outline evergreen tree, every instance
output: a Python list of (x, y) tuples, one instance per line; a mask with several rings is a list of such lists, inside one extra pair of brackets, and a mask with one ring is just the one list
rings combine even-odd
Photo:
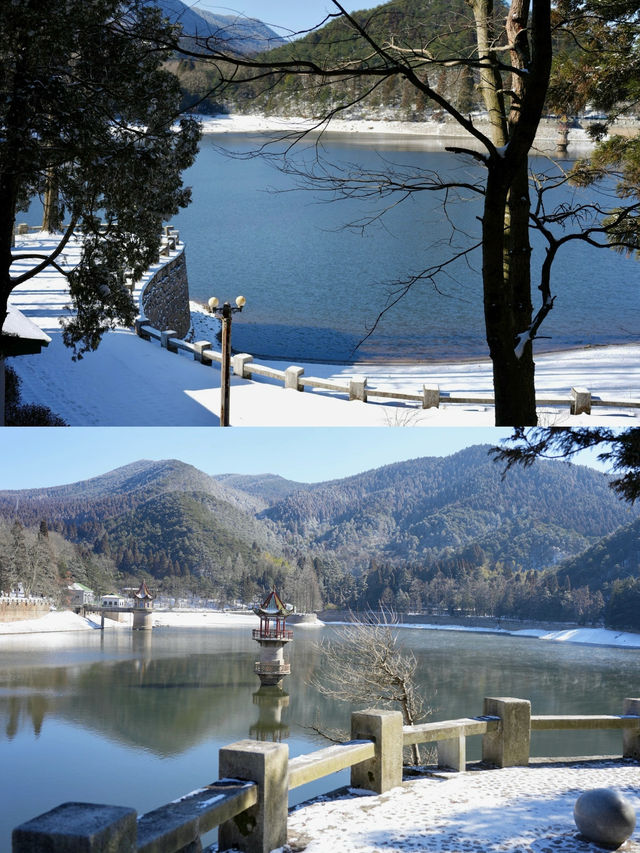
[[(76, 316), (66, 324), (65, 341), (79, 355), (98, 346), (102, 332), (120, 322), (131, 323), (136, 312), (126, 282), (127, 270), (137, 279), (157, 258), (163, 221), (189, 202), (189, 192), (181, 186), (181, 172), (194, 160), (199, 132), (196, 122), (183, 118), (175, 129), (180, 93), (176, 78), (162, 67), (179, 35), (157, 8), (140, 0), (49, 0), (17, 0), (0, 4), (0, 328), (5, 319), (8, 298), (14, 287), (56, 262), (75, 230), (84, 236), (80, 264), (67, 275)], [(49, 257), (33, 256), (32, 271), (11, 276), (11, 263), (30, 254), (12, 249), (16, 211), (38, 196), (45, 198), (49, 228), (56, 228), (64, 217), (69, 223)]]
[(60, 595), (60, 580), (55, 559), (49, 538), (46, 522), (41, 521), (35, 541), (31, 547), (29, 555), (31, 566), (31, 589), (41, 595), (52, 598), (57, 601)]

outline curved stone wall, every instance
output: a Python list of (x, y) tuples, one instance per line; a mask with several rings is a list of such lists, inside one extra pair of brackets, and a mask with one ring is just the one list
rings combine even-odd
[(141, 307), (143, 316), (151, 322), (153, 326), (161, 331), (171, 329), (176, 331), (178, 337), (184, 337), (189, 331), (191, 324), (187, 268), (186, 261), (186, 253), (184, 249), (176, 256), (171, 259), (152, 275), (145, 285), (141, 295)]

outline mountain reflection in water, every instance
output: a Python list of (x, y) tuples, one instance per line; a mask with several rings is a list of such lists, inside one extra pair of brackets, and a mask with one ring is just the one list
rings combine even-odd
[[(258, 653), (248, 629), (162, 629), (141, 638), (131, 631), (84, 632), (51, 639), (22, 636), (0, 644), (0, 764), (12, 770), (0, 776), (0, 795), (4, 806), (0, 819), (0, 849), (10, 849), (9, 834), (15, 825), (68, 800), (128, 804), (143, 813), (216, 779), (218, 749), (245, 738), (286, 741), (292, 757), (327, 745), (311, 728), (349, 730), (350, 706), (319, 695), (311, 680), (321, 664), (316, 643), (339, 628), (312, 629), (296, 629), (288, 651), (293, 671), (279, 694), (264, 694), (252, 669)], [(640, 659), (635, 650), (571, 646), (522, 638), (440, 631), (402, 629), (400, 638), (417, 656), (419, 686), (433, 709), (434, 721), (481, 715), (483, 696), (513, 696), (531, 700), (534, 714), (618, 714), (624, 698), (635, 695), (640, 678)], [(620, 732), (587, 732), (533, 733), (533, 755), (620, 754)], [(345, 771), (292, 792), (292, 803), (348, 783)], [(468, 759), (479, 758), (480, 738), (468, 738)]]

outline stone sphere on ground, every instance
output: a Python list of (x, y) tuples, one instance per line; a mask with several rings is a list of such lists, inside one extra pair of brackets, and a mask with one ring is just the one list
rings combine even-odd
[(574, 807), (574, 818), (579, 832), (586, 838), (598, 844), (614, 849), (622, 844), (633, 833), (636, 822), (635, 812), (631, 804), (616, 789), (600, 788), (587, 791), (578, 798)]

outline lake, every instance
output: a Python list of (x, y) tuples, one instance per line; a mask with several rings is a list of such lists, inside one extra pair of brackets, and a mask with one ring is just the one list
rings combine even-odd
[[(479, 252), (447, 268), (447, 275), (435, 284), (420, 282), (385, 315), (371, 336), (363, 340), (387, 302), (391, 284), (419, 272), (450, 255), (451, 222), (458, 230), (452, 245), (458, 250), (478, 240), (480, 205), (467, 193), (444, 210), (435, 194), (415, 194), (364, 229), (343, 226), (375, 215), (390, 199), (331, 201), (323, 192), (301, 189), (295, 175), (285, 174), (268, 159), (249, 156), (268, 139), (248, 134), (204, 135), (195, 165), (185, 173), (185, 184), (193, 188), (193, 203), (172, 220), (186, 244), (191, 299), (205, 303), (212, 296), (232, 301), (241, 293), (248, 300), (244, 312), (234, 318), (233, 349), (289, 361), (406, 361), (486, 357)], [(553, 267), (553, 289), (558, 297), (542, 328), (536, 351), (621, 343), (637, 343), (640, 324), (640, 269), (638, 262), (609, 251), (576, 244), (563, 248)], [(478, 164), (434, 147), (434, 140), (376, 138), (326, 134), (322, 147), (322, 160), (346, 169), (351, 165), (381, 171), (396, 168), (433, 170), (442, 176), (474, 182), (483, 176)], [(37, 200), (17, 219), (36, 226), (42, 221), (42, 205)], [(296, 165), (315, 163), (316, 148), (307, 146), (291, 156)], [(553, 169), (545, 158), (537, 157), (530, 161), (537, 171)], [(572, 190), (560, 191), (557, 203), (570, 201)], [(542, 259), (541, 240), (534, 242), (534, 258)]]
[[(0, 765), (4, 769), (0, 777), (0, 850), (9, 850), (12, 827), (65, 801), (75, 800), (133, 806), (142, 813), (217, 779), (218, 748), (244, 738), (281, 739), (289, 744), (291, 756), (312, 751), (326, 744), (307, 727), (315, 725), (348, 729), (350, 706), (331, 703), (310, 684), (320, 664), (316, 641), (340, 629), (295, 629), (295, 639), (289, 647), (292, 675), (284, 681), (285, 696), (258, 695), (259, 682), (252, 669), (258, 652), (248, 627), (197, 629), (156, 628), (150, 633), (110, 630), (71, 634), (0, 637)], [(636, 695), (640, 676), (640, 658), (635, 650), (574, 646), (522, 638), (454, 632), (402, 629), (402, 640), (418, 656), (420, 686), (434, 708), (432, 720), (481, 715), (483, 696), (512, 696), (531, 700), (533, 714), (621, 713), (623, 698)], [(621, 754), (621, 734), (603, 732), (577, 733), (533, 733), (533, 755)], [(346, 771), (291, 792), (292, 803), (346, 784), (349, 776)], [(480, 738), (468, 738), (468, 757), (480, 757)]]
[[(416, 194), (365, 229), (344, 229), (345, 224), (374, 216), (390, 199), (332, 201), (319, 191), (297, 189), (299, 182), (293, 175), (285, 175), (266, 159), (247, 156), (264, 142), (265, 138), (232, 134), (204, 136), (196, 163), (185, 175), (185, 183), (193, 188), (193, 204), (174, 219), (186, 243), (191, 296), (205, 303), (212, 294), (232, 301), (241, 293), (248, 301), (243, 314), (235, 316), (233, 348), (262, 356), (312, 361), (379, 360), (412, 360), (487, 356), (484, 337), (479, 252), (449, 268), (437, 285), (421, 282), (384, 316), (377, 330), (362, 343), (386, 303), (390, 284), (448, 257), (452, 220), (459, 229), (452, 245), (457, 249), (477, 240), (479, 205), (467, 192), (462, 201), (449, 203), (446, 211), (433, 193)], [(554, 265), (553, 284), (558, 300), (544, 324), (537, 351), (601, 344), (637, 342), (640, 325), (640, 292), (638, 263), (609, 251), (576, 244), (564, 249)], [(324, 137), (322, 159), (348, 169), (350, 163), (379, 172), (392, 168), (426, 169), (457, 180), (474, 181), (483, 175), (477, 163), (433, 148), (433, 141), (356, 139), (333, 134)], [(293, 156), (297, 165), (314, 163), (316, 148), (308, 148)], [(538, 172), (552, 167), (540, 156), (531, 160)], [(557, 202), (567, 202), (572, 191), (563, 190)], [(541, 259), (543, 247), (537, 240), (534, 257)], [(237, 155), (232, 158), (219, 149), (220, 144)]]

